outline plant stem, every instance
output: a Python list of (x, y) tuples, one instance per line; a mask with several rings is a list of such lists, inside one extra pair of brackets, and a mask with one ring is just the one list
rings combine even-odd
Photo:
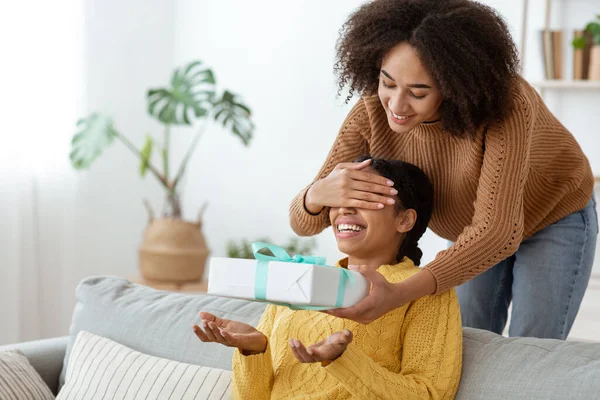
[(164, 146), (162, 155), (163, 159), (163, 166), (164, 176), (167, 181), (169, 180), (169, 162), (170, 140), (170, 125), (166, 123), (164, 133)]
[(163, 211), (163, 217), (168, 217), (178, 219), (180, 219), (182, 215), (181, 202), (179, 196), (174, 191), (168, 193), (166, 200), (166, 204), (167, 210)]
[(185, 172), (188, 163), (198, 143), (206, 128), (208, 121), (203, 124), (203, 125), (196, 134), (181, 163), (177, 173), (173, 181), (172, 186), (172, 190), (175, 191), (181, 179)]
[[(166, 190), (170, 190), (169, 183), (164, 176), (160, 174), (160, 173), (155, 166), (151, 164), (150, 159), (148, 162), (148, 168), (153, 174), (161, 183), (165, 188)], [(139, 149), (138, 149), (130, 142), (128, 138), (118, 133), (118, 138), (122, 141), (127, 148), (140, 158), (142, 158), (142, 155)]]

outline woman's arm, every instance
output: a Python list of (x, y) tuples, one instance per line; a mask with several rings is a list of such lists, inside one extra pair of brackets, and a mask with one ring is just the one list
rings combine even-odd
[(537, 111), (535, 101), (522, 91), (514, 94), (516, 106), (514, 112), (504, 121), (491, 129), (486, 133), (484, 158), (475, 205), (475, 211), (471, 226), (467, 226), (452, 247), (439, 253), (435, 259), (419, 272), (406, 280), (398, 283), (391, 283), (362, 267), (356, 269), (371, 281), (371, 290), (369, 295), (355, 306), (348, 308), (327, 311), (329, 314), (363, 323), (368, 323), (393, 310), (421, 297), (442, 292), (463, 283), (486, 270), (512, 254), (517, 250), (523, 237), (524, 222), (523, 203), (524, 186), (528, 171), (531, 133), (534, 115)]
[(298, 194), (291, 203), (289, 211), (290, 224), (295, 233), (301, 236), (308, 236), (318, 234), (329, 225), (328, 215), (325, 207), (320, 207), (320, 210), (312, 210), (312, 213), (307, 210), (305, 203), (307, 193), (315, 182), (329, 175), (339, 163), (351, 161), (362, 155), (368, 154), (368, 147), (367, 138), (369, 134), (369, 128), (367, 111), (363, 100), (361, 98), (352, 109), (346, 118), (328, 155), (325, 162), (313, 182)]
[(538, 109), (533, 95), (525, 92), (519, 83), (514, 95), (515, 107), (512, 113), (503, 121), (489, 128), (485, 135), (485, 148), (483, 161), (474, 208), (474, 216), (471, 224), (465, 228), (452, 247), (439, 253), (435, 260), (425, 266), (435, 277), (437, 293), (459, 285), (478, 275), (516, 252), (523, 238), (524, 224), (524, 187), (528, 175), (530, 146), (534, 118)]
[(270, 395), (273, 383), (273, 371), (270, 344), (270, 339), (273, 326), (277, 311), (277, 307), (272, 305), (268, 305), (265, 310), (257, 327), (257, 329), (265, 335), (267, 339), (267, 345), (264, 353), (252, 355), (243, 355), (239, 349), (235, 350), (232, 362), (233, 366), (233, 398), (238, 399), (261, 400), (270, 398)]
[(394, 373), (378, 364), (353, 343), (348, 346), (342, 355), (326, 367), (327, 372), (341, 382), (344, 386), (355, 398), (368, 399), (452, 399), (456, 393), (460, 379), (462, 364), (462, 335), (460, 311), (456, 294), (453, 290), (439, 295), (421, 298), (410, 305), (403, 322), (400, 344), (402, 349), (400, 372)]

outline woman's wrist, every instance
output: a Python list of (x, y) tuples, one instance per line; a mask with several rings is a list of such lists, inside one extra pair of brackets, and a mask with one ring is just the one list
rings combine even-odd
[(251, 356), (265, 353), (266, 349), (262, 351), (254, 351), (246, 350), (239, 348), (238, 349), (243, 356)]
[(312, 215), (318, 215), (323, 210), (324, 206), (314, 202), (312, 194), (314, 193), (314, 187), (318, 184), (318, 180), (317, 182), (313, 183), (307, 191), (304, 197), (304, 207), (307, 212)]
[(246, 350), (242, 348), (238, 347), (238, 349), (242, 355), (246, 356), (250, 356), (254, 355), (263, 354), (265, 353), (267, 349), (268, 343), (267, 337), (263, 334), (262, 335), (262, 340), (260, 345), (253, 346), (251, 346), (256, 348), (253, 350)]
[(265, 341), (265, 345), (263, 349), (261, 350), (246, 350), (238, 347), (238, 349), (242, 355), (247, 356), (251, 356), (265, 353), (267, 348), (266, 339)]

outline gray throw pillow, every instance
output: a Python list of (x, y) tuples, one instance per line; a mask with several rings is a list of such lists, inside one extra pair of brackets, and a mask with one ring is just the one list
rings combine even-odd
[(37, 372), (31, 365), (21, 350), (8, 350), (10, 351), (0, 352), (0, 399), (5, 400), (53, 400), (55, 397)]

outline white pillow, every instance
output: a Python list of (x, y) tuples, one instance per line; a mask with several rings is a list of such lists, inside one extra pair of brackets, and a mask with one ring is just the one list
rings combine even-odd
[(65, 383), (56, 400), (137, 399), (151, 400), (176, 399), (230, 399), (231, 371), (193, 365), (147, 355), (131, 349), (109, 339), (98, 336), (82, 330), (77, 336), (68, 364)]

